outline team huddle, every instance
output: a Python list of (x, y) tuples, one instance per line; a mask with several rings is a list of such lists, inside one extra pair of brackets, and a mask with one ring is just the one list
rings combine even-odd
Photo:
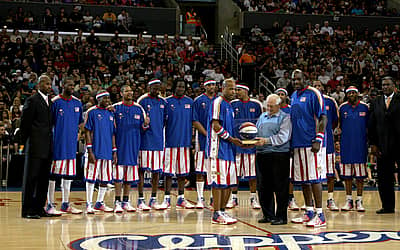
[[(109, 93), (103, 90), (96, 94), (97, 105), (91, 108), (83, 115), (81, 102), (73, 96), (73, 81), (67, 80), (62, 94), (54, 98), (51, 109), (54, 126), (54, 148), (48, 192), (46, 212), (50, 214), (70, 213), (79, 214), (82, 210), (72, 207), (68, 201), (72, 179), (76, 176), (76, 145), (80, 128), (85, 131), (86, 147), (84, 174), (86, 185), (86, 213), (91, 214), (97, 211), (111, 212), (161, 210), (171, 208), (171, 196), (172, 177), (177, 176), (178, 188), (177, 208), (196, 208), (201, 209), (205, 207), (204, 190), (205, 184), (212, 187), (210, 203), (214, 211), (211, 222), (218, 224), (232, 224), (238, 221), (226, 212), (225, 208), (232, 208), (239, 205), (237, 194), (239, 177), (249, 180), (250, 194), (250, 206), (254, 209), (263, 209), (264, 218), (258, 222), (272, 222), (276, 224), (286, 224), (287, 219), (286, 210), (291, 198), (288, 177), (283, 176), (286, 187), (282, 188), (282, 195), (276, 189), (277, 212), (265, 211), (256, 194), (263, 182), (257, 176), (260, 167), (268, 169), (268, 162), (256, 167), (256, 156), (268, 145), (265, 152), (293, 152), (290, 170), (288, 165), (287, 173), (293, 183), (302, 184), (306, 213), (301, 217), (291, 221), (314, 227), (326, 226), (326, 221), (322, 209), (322, 182), (328, 180), (328, 209), (338, 210), (333, 197), (335, 163), (333, 131), (338, 126), (341, 135), (341, 162), (340, 173), (345, 178), (347, 202), (342, 210), (353, 210), (353, 200), (351, 194), (352, 177), (357, 179), (356, 211), (366, 211), (362, 205), (362, 179), (366, 177), (367, 144), (366, 133), (368, 117), (368, 107), (358, 99), (358, 90), (352, 86), (346, 90), (348, 101), (337, 107), (335, 100), (321, 93), (322, 86), (320, 82), (314, 82), (314, 87), (306, 86), (302, 72), (296, 70), (293, 75), (295, 90), (288, 106), (288, 92), (284, 89), (279, 89), (267, 98), (266, 113), (261, 102), (249, 97), (249, 88), (230, 79), (223, 81), (222, 96), (216, 96), (216, 81), (207, 79), (204, 83), (205, 92), (194, 100), (184, 95), (186, 86), (184, 81), (178, 79), (173, 85), (174, 94), (166, 98), (159, 96), (161, 81), (155, 79), (148, 82), (149, 92), (134, 102), (132, 89), (128, 85), (121, 88), (122, 102), (111, 105)], [(197, 204), (189, 203), (184, 196), (185, 181), (190, 172), (190, 153), (192, 145), (193, 127), (195, 132), (195, 166), (197, 197)], [(255, 147), (244, 144), (238, 132), (243, 122), (251, 122), (258, 125), (259, 137)], [(55, 179), (62, 177), (62, 203), (60, 211), (56, 210), (54, 198)], [(145, 170), (151, 172), (152, 191), (150, 201), (145, 201), (143, 187)], [(115, 184), (115, 197), (114, 208), (107, 206), (104, 201), (108, 183)], [(165, 176), (165, 188), (163, 202), (158, 204), (157, 191), (160, 173)], [(129, 198), (131, 183), (138, 183), (138, 197), (137, 206), (133, 206)], [(96, 203), (92, 200), (96, 181), (99, 185)], [(276, 119), (271, 116), (271, 110), (277, 107)], [(279, 127), (274, 124), (285, 124)]]

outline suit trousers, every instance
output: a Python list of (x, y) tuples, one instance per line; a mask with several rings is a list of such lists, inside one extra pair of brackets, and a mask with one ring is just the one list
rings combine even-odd
[[(256, 160), (257, 188), (261, 207), (265, 218), (276, 219), (281, 219), (287, 222), (288, 191), (290, 166), (290, 153), (288, 152), (280, 153), (275, 152), (271, 153), (257, 153)], [(275, 202), (275, 197), (276, 199), (276, 205)]]
[(395, 209), (395, 200), (394, 183), (395, 161), (394, 157), (383, 155), (377, 159), (377, 169), (378, 189), (380, 197), (382, 204), (382, 208), (389, 210)]
[(22, 216), (31, 215), (39, 215), (43, 214), (45, 205), (46, 204), (48, 184), (49, 180), (49, 175), (51, 164), (51, 159), (32, 158), (27, 155), (25, 161), (22, 192)]

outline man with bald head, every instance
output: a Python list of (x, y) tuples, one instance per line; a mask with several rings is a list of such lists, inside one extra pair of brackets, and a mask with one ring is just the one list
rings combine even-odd
[(47, 186), (49, 179), (49, 175), (52, 158), (52, 129), (51, 106), (51, 101), (48, 96), (51, 90), (51, 79), (46, 75), (39, 76), (39, 89), (37, 93), (27, 99), (23, 108), (20, 127), (21, 131), (21, 144), (25, 145), (25, 153), (26, 155), (23, 181), (22, 198), (22, 217), (32, 219), (40, 219), (41, 217), (60, 216), (60, 214), (48, 214), (43, 210), (46, 202)]

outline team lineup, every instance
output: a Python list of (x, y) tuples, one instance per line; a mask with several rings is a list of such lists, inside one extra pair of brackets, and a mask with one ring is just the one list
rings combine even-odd
[[(172, 96), (164, 98), (159, 95), (161, 81), (157, 79), (148, 82), (149, 92), (134, 101), (133, 91), (129, 85), (121, 87), (122, 102), (111, 104), (110, 95), (106, 90), (99, 91), (96, 96), (98, 104), (83, 114), (82, 102), (73, 95), (74, 82), (70, 79), (65, 82), (62, 93), (49, 102), (53, 127), (53, 160), (51, 164), (45, 211), (47, 216), (59, 216), (63, 213), (79, 214), (83, 213), (92, 214), (98, 211), (119, 213), (136, 211), (163, 210), (171, 208), (172, 177), (177, 176), (178, 189), (177, 208), (190, 209), (202, 209), (206, 207), (204, 196), (205, 185), (211, 187), (210, 205), (213, 210), (211, 222), (215, 224), (230, 225), (238, 220), (225, 211), (238, 205), (238, 178), (245, 178), (249, 183), (251, 209), (262, 209), (263, 217), (257, 222), (278, 225), (287, 224), (287, 208), (293, 205), (293, 184), (302, 185), (306, 211), (302, 217), (292, 219), (292, 223), (300, 223), (310, 227), (322, 227), (327, 225), (323, 210), (322, 183), (327, 181), (328, 187), (327, 209), (334, 211), (339, 210), (333, 198), (335, 171), (345, 180), (346, 202), (341, 210), (365, 211), (362, 200), (363, 182), (367, 175), (366, 168), (368, 148), (367, 131), (370, 115), (369, 106), (359, 100), (357, 88), (351, 86), (346, 89), (347, 100), (339, 108), (334, 99), (323, 94), (323, 87), (320, 81), (314, 81), (312, 86), (307, 86), (302, 71), (296, 70), (293, 75), (295, 91), (289, 99), (288, 92), (282, 88), (269, 95), (264, 106), (260, 101), (249, 97), (249, 87), (232, 79), (226, 79), (222, 84), (222, 94), (217, 97), (217, 82), (211, 79), (203, 81), (205, 92), (193, 100), (185, 95), (186, 83), (179, 79), (174, 82)], [(72, 206), (69, 201), (72, 180), (76, 175), (76, 149), (79, 131), (84, 131), (86, 146), (84, 169), (84, 177), (86, 184), (86, 203), (85, 212)], [(196, 178), (197, 203), (193, 204), (184, 198), (185, 180), (191, 172), (190, 163), (193, 136), (194, 140), (194, 167)], [(254, 144), (245, 144), (244, 136), (241, 132), (246, 122), (251, 122), (258, 132)], [(334, 132), (340, 135), (341, 157), (340, 170), (335, 169)], [(148, 170), (151, 174), (152, 187), (150, 200), (146, 202), (144, 194), (144, 174)], [(109, 183), (115, 184), (115, 200), (112, 208), (103, 201)], [(58, 211), (55, 205), (54, 193), (57, 179), (61, 179), (62, 204)], [(44, 98), (51, 79), (44, 76), (39, 79), (40, 93)], [(165, 177), (162, 203), (158, 202), (157, 193), (159, 180), (161, 172)], [(138, 198), (136, 207), (129, 198), (132, 183), (138, 183)], [(23, 205), (22, 217), (34, 218), (35, 211)], [(352, 185), (354, 177), (357, 187), (355, 205), (352, 196)], [(96, 200), (92, 201), (96, 182), (99, 186)], [(393, 85), (393, 79), (384, 79), (388, 85)]]

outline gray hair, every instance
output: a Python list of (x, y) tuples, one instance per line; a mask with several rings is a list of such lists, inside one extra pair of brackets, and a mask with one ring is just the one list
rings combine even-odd
[(235, 83), (237, 82), (233, 79), (235, 78), (227, 78), (229, 79), (225, 79), (222, 84), (222, 87), (225, 88), (226, 87), (228, 82), (232, 82)]
[(275, 100), (275, 104), (278, 105), (280, 105), (281, 101), (281, 98), (276, 94), (272, 94), (268, 95), (268, 96), (266, 100), (267, 102), (271, 99), (272, 101)]

